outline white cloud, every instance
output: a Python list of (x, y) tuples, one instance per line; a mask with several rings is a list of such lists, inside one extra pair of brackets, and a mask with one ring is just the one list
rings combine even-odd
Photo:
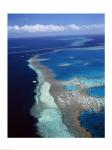
[(85, 29), (104, 29), (104, 24), (92, 24), (88, 25), (82, 25), (82, 28)]
[(66, 29), (75, 30), (79, 30), (80, 28), (80, 26), (73, 24), (69, 24), (71, 25), (67, 25), (66, 28)]
[(35, 25), (28, 25), (18, 26), (20, 25), (9, 26), (8, 29), (9, 33), (12, 32), (19, 32), (17, 33), (21, 32), (19, 33), (24, 32), (34, 33), (43, 32), (61, 32), (69, 30), (72, 31), (85, 30), (100, 29), (104, 29), (104, 24), (98, 24), (82, 25), (71, 24), (67, 25), (55, 25), (51, 24), (47, 25), (37, 24)]
[(66, 30), (64, 29), (66, 28), (62, 25), (58, 26), (60, 25), (52, 25), (54, 24), (47, 25), (43, 25), (38, 24), (34, 25), (29, 25), (19, 26), (17, 25), (13, 26), (9, 26), (8, 28), (9, 32), (29, 32), (33, 33), (38, 32), (58, 32)]

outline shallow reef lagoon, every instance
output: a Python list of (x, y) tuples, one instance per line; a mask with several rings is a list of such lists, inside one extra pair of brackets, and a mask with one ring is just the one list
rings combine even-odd
[(72, 91), (77, 90), (77, 86), (73, 85), (66, 85), (64, 88), (69, 91)]
[[(24, 137), (41, 137), (40, 132), (35, 130), (35, 126), (36, 120), (30, 114), (30, 110), (35, 102), (34, 95), (35, 95), (34, 90), (36, 88), (36, 84), (31, 81), (36, 80), (36, 76), (35, 72), (31, 70), (28, 66), (28, 60), (35, 55), (38, 54), (40, 63), (44, 65), (53, 71), (55, 79), (66, 82), (75, 78), (80, 78), (81, 81), (88, 85), (89, 84), (93, 85), (97, 83), (98, 86), (94, 86), (87, 89), (87, 93), (94, 97), (104, 97), (104, 35), (84, 35), (82, 36), (66, 36), (48, 37), (26, 38), (18, 38), (12, 39), (14, 38), (8, 40), (8, 64), (9, 62), (8, 69), (8, 81), (9, 85), (8, 108), (8, 129), (9, 133), (8, 136), (11, 137), (19, 136)], [(97, 129), (94, 125), (104, 127), (104, 109), (103, 112), (99, 112), (98, 115), (91, 115), (91, 111), (85, 112), (83, 114), (83, 119), (81, 119), (81, 123), (83, 127), (87, 129), (91, 133), (93, 137), (104, 137), (104, 130)], [(75, 90), (77, 88), (71, 85), (64, 87), (68, 90)], [(90, 121), (86, 124), (87, 119), (84, 118), (88, 117)], [(16, 122), (18, 122), (18, 126), (16, 126)], [(94, 119), (95, 124), (93, 122)]]

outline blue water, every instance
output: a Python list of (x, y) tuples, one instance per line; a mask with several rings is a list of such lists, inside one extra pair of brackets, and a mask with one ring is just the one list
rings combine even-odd
[(26, 59), (28, 59), (27, 55), (24, 55), (24, 58), (20, 55), (14, 54), (16, 55), (9, 55), (8, 58), (8, 137), (37, 137), (41, 135), (36, 136), (36, 130), (34, 126), (35, 123), (37, 122), (35, 118), (33, 118), (30, 114), (30, 110), (34, 103), (35, 102), (34, 97), (34, 90), (36, 86), (36, 85), (31, 82), (34, 80), (36, 80), (37, 77), (35, 73), (31, 70), (29, 70), (29, 68), (27, 65)]
[[(77, 50), (66, 49), (68, 50), (63, 50), (59, 52), (56, 53), (46, 54), (40, 57), (41, 58), (46, 58), (50, 60), (44, 61), (42, 63), (52, 69), (56, 76), (56, 79), (61, 80), (67, 80), (75, 76), (76, 77), (83, 77), (96, 78), (104, 76), (104, 50), (100, 49), (102, 50), (93, 51), (89, 50)], [(68, 63), (68, 66), (60, 66), (60, 64), (65, 64), (63, 63)], [(76, 58), (71, 59), (69, 58), (73, 56)]]
[(64, 87), (66, 90), (73, 91), (77, 90), (77, 87), (74, 85), (68, 85)]
[[(37, 50), (37, 54), (38, 52), (38, 50), (43, 49), (50, 48), (54, 49), (52, 48), (60, 48), (77, 47), (85, 47), (100, 46), (103, 42), (104, 44), (104, 36), (102, 35), (89, 35), (85, 36), (63, 36), (57, 37), (59, 36), (55, 37), (56, 36), (52, 37), (40, 37), (32, 38), (34, 37), (28, 38), (12, 38), (8, 40), (9, 47), (8, 48), (10, 52), (19, 51), (25, 50), (23, 51), (25, 51), (29, 49), (30, 50)], [(79, 41), (80, 37), (87, 38), (95, 39), (89, 42), (87, 42), (80, 46), (81, 45), (77, 46), (71, 46), (71, 44), (75, 41)]]
[(86, 112), (82, 112), (80, 116), (81, 123), (83, 127), (84, 127), (89, 131), (90, 131), (93, 137), (104, 137), (105, 135), (104, 136), (105, 132), (104, 134), (105, 130), (105, 126), (104, 128), (105, 124), (105, 116), (104, 112), (94, 113), (96, 112), (84, 111)]
[[(31, 82), (36, 79), (36, 75), (28, 66), (27, 60), (36, 54), (43, 54), (39, 57), (47, 60), (41, 62), (53, 71), (56, 79), (61, 80), (67, 80), (71, 79), (75, 77), (85, 77), (89, 79), (101, 79), (104, 75), (104, 35), (88, 35), (86, 36), (72, 36), (50, 37), (26, 38), (21, 38), (9, 39), (8, 42), (8, 87), (9, 91), (8, 98), (8, 125), (9, 137), (30, 137), (41, 136), (35, 134), (35, 129), (34, 125), (35, 123), (35, 119), (31, 117), (30, 112), (31, 107), (34, 103), (34, 93), (35, 85)], [(96, 89), (91, 89), (91, 96), (99, 96), (102, 92), (102, 96), (104, 96), (104, 92), (99, 88)], [(93, 127), (92, 125), (89, 129), (86, 123), (85, 125), (85, 121), (83, 118), (82, 123), (87, 129), (91, 131)], [(71, 86), (67, 87), (67, 90), (75, 90), (75, 87)], [(84, 118), (88, 116), (85, 112)], [(98, 119), (103, 118), (99, 115)], [(85, 40), (83, 39), (93, 39), (91, 40)], [(103, 126), (102, 121), (100, 126)], [(16, 121), (18, 125), (16, 128)], [(95, 121), (94, 115), (92, 116), (93, 117)]]
[(98, 86), (100, 87), (95, 87), (89, 88), (87, 92), (92, 96), (95, 97), (104, 97), (105, 90), (104, 92), (104, 86)]

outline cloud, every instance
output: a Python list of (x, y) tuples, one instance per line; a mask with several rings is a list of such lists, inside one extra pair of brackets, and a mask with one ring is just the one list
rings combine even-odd
[(70, 31), (74, 31), (89, 30), (100, 29), (104, 29), (104, 24), (98, 24), (82, 25), (71, 24), (67, 25), (56, 25), (52, 24), (46, 25), (38, 24), (34, 24), (36, 25), (25, 25), (21, 26), (17, 25), (12, 26), (8, 26), (8, 29), (9, 33), (21, 33), (25, 32), (32, 33), (42, 33), (53, 32), (57, 32)]
[(80, 28), (80, 26), (73, 24), (69, 24), (71, 25), (67, 25), (66, 28), (66, 29), (75, 30), (79, 30)]
[(35, 25), (29, 25), (19, 26), (17, 25), (13, 26), (9, 26), (8, 28), (9, 32), (29, 32), (33, 33), (38, 32), (60, 32), (61, 30), (61, 32), (65, 30), (65, 27), (62, 25), (58, 26), (60, 25), (52, 25), (54, 24), (47, 25), (43, 25), (37, 24)]
[(82, 29), (89, 29), (87, 30), (92, 29), (104, 29), (104, 24), (93, 24), (89, 25), (82, 25)]

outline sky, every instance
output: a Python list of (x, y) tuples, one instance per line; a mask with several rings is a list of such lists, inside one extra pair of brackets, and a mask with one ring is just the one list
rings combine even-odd
[(44, 36), (48, 36), (67, 35), (75, 35), (94, 34), (104, 34), (104, 15), (102, 14), (9, 14), (8, 17), (8, 32), (9, 38), (12, 37), (29, 37)]

